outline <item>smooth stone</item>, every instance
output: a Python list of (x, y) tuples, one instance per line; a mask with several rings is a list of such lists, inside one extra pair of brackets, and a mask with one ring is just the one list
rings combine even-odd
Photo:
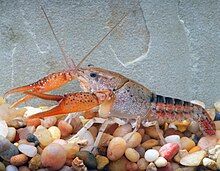
[(37, 137), (33, 134), (28, 134), (27, 139), (28, 142), (31, 142), (35, 144), (35, 146), (38, 146), (40, 143)]
[(217, 112), (220, 112), (220, 101), (218, 101), (214, 103), (214, 106)]
[(76, 153), (76, 157), (79, 157), (82, 161), (83, 159), (83, 162), (88, 169), (96, 169), (97, 167), (97, 162), (95, 157), (91, 152), (87, 151), (80, 151)]
[(172, 135), (180, 135), (178, 136), (182, 137), (185, 135), (183, 133), (178, 130), (176, 130), (172, 128), (167, 128), (169, 129), (165, 130), (164, 137), (166, 137)]
[(179, 144), (175, 143), (168, 143), (164, 145), (160, 148), (160, 149), (159, 151), (161, 156), (165, 158), (165, 159), (169, 161), (178, 153), (179, 149), (180, 149)]
[(19, 171), (32, 171), (26, 166), (20, 166), (19, 169)]
[(44, 148), (42, 153), (41, 156), (41, 161), (43, 166), (46, 167), (47, 167), (52, 170), (57, 170), (61, 169), (64, 165), (66, 161), (66, 152), (62, 146), (58, 144), (53, 143)]
[(127, 148), (125, 152), (125, 155), (128, 160), (132, 162), (137, 162), (139, 160), (140, 156), (139, 154), (135, 149), (131, 148)]
[(15, 138), (16, 134), (16, 129), (13, 127), (8, 127), (8, 133), (6, 137), (10, 142), (13, 142)]
[(12, 165), (8, 165), (6, 168), (6, 171), (18, 171), (18, 168), (17, 167)]
[(5, 121), (4, 120), (0, 120), (0, 135), (4, 137), (6, 137), (8, 134), (8, 127)]
[(178, 135), (172, 135), (165, 137), (166, 144), (167, 143), (178, 143), (179, 145), (180, 141), (180, 136)]
[(188, 151), (194, 147), (196, 146), (194, 145), (196, 145), (194, 141), (187, 137), (183, 137), (180, 139), (181, 147), (182, 149), (186, 149)]
[(41, 125), (45, 127), (46, 128), (48, 128), (55, 125), (57, 122), (57, 118), (54, 116), (49, 116), (51, 117), (46, 117), (43, 119), (41, 119)]
[(38, 139), (40, 143), (41, 146), (45, 147), (50, 144), (51, 144), (53, 140), (51, 135), (49, 131), (44, 127), (40, 125), (41, 126), (38, 126), (35, 132), (34, 133), (34, 134)]
[(32, 170), (38, 170), (41, 166), (42, 165), (41, 160), (41, 156), (38, 154), (34, 156), (29, 162), (29, 168)]
[(63, 166), (59, 171), (73, 171), (73, 169), (71, 167), (67, 166)]
[(15, 166), (21, 166), (25, 164), (26, 162), (27, 164), (28, 158), (25, 154), (17, 154), (19, 155), (12, 156), (10, 160), (10, 163)]
[[(150, 136), (152, 138), (156, 139), (160, 139), (160, 138), (156, 129), (155, 126), (152, 126), (145, 128), (145, 134)], [(161, 130), (159, 130), (162, 135), (163, 135), (163, 130), (159, 129)]]
[(165, 167), (166, 166), (168, 162), (167, 161), (164, 157), (160, 157), (154, 162), (156, 166), (160, 168), (161, 167)]
[(145, 154), (145, 149), (141, 146), (140, 145), (135, 148), (135, 149), (139, 154), (141, 158), (143, 158)]
[(37, 148), (33, 146), (25, 144), (20, 144), (18, 147), (19, 151), (28, 156), (29, 157), (34, 157), (37, 153)]
[(0, 153), (8, 149), (11, 144), (11, 142), (7, 139), (4, 137), (0, 135)]
[(60, 139), (61, 137), (61, 132), (59, 128), (55, 126), (53, 126), (48, 129), (48, 130), (51, 134), (53, 140)]
[(138, 169), (141, 170), (146, 170), (147, 167), (149, 163), (144, 159), (146, 158), (140, 158), (137, 163)]
[(1, 161), (0, 163), (0, 171), (5, 171), (6, 170), (5, 166)]
[(35, 130), (35, 127), (33, 126), (26, 126), (28, 127), (18, 129), (17, 132), (19, 134), (19, 138), (22, 139), (27, 139), (27, 137), (29, 134), (33, 134)]
[(104, 169), (104, 168), (108, 163), (109, 165), (109, 161), (107, 157), (99, 155), (96, 156), (97, 165), (97, 169), (100, 170)]
[(63, 120), (60, 120), (58, 124), (58, 127), (61, 133), (61, 135), (63, 138), (67, 137), (73, 132), (73, 128), (70, 124)]
[(204, 166), (208, 168), (213, 170), (217, 170), (217, 163), (215, 161), (208, 158), (204, 158), (202, 161)]
[(157, 171), (158, 170), (154, 163), (152, 162), (147, 166), (146, 171)]
[(151, 139), (149, 140), (148, 140), (141, 144), (142, 147), (146, 149), (144, 150), (146, 150), (158, 145), (159, 143), (159, 141), (155, 139)]
[(202, 150), (203, 148), (203, 150), (208, 148), (211, 147), (215, 146), (217, 142), (217, 138), (213, 136), (209, 136), (205, 137), (202, 137), (199, 141), (197, 145), (201, 147)]
[(189, 154), (181, 159), (180, 161), (180, 165), (181, 164), (185, 166), (199, 166), (203, 159), (206, 155), (206, 151), (202, 150), (200, 151), (199, 151)]
[(187, 150), (179, 150), (179, 151), (174, 157), (174, 161), (178, 163), (180, 162), (181, 158), (182, 158), (189, 154)]
[(140, 145), (142, 138), (141, 134), (137, 132), (133, 133), (130, 133), (126, 134), (123, 138), (128, 141), (126, 141), (127, 143), (127, 148), (134, 148), (138, 146), (139, 145)]
[(115, 137), (124, 137), (124, 136), (132, 131), (132, 126), (129, 124), (124, 124), (126, 125), (122, 125), (117, 128), (114, 132), (113, 135)]
[(17, 148), (14, 144), (10, 144), (8, 148), (9, 149), (7, 149), (4, 151), (0, 153), (0, 157), (7, 161), (10, 161), (11, 157), (16, 155), (20, 153), (19, 152)]
[(115, 161), (110, 162), (109, 165), (109, 171), (125, 171), (126, 169), (126, 167), (129, 162), (127, 158), (123, 156), (121, 158)]
[(115, 137), (110, 141), (107, 151), (107, 156), (109, 160), (114, 161), (115, 161), (119, 159), (124, 155), (126, 148), (126, 142), (123, 138), (119, 137)]
[(197, 146), (193, 147), (192, 149), (190, 149), (189, 153), (194, 153), (194, 152), (202, 150), (201, 149), (201, 147)]
[(72, 158), (70, 159), (75, 158), (76, 153), (79, 152), (80, 148), (80, 146), (76, 144), (72, 143), (70, 143), (62, 145), (66, 152), (66, 157), (68, 158)]
[(146, 161), (151, 162), (155, 161), (159, 156), (159, 152), (158, 151), (153, 149), (150, 149), (145, 152), (145, 156), (144, 157)]

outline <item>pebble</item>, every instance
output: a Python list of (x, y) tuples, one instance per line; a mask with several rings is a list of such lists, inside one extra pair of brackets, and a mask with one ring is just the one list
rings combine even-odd
[(79, 157), (82, 161), (83, 159), (83, 162), (88, 169), (96, 169), (97, 167), (97, 162), (95, 157), (91, 152), (87, 151), (80, 151), (76, 153), (76, 157)]
[(57, 139), (52, 142), (53, 143), (54, 143), (62, 145), (62, 146), (67, 144), (67, 141), (63, 139)]
[(137, 171), (138, 169), (138, 165), (136, 163), (128, 162), (125, 169), (127, 170), (125, 171)]
[(21, 166), (20, 168), (19, 166), (19, 171), (32, 171), (26, 166)]
[(158, 151), (153, 149), (150, 149), (145, 152), (145, 156), (144, 157), (146, 161), (151, 162), (155, 161), (159, 156), (159, 152)]
[(0, 164), (0, 171), (5, 171), (5, 166), (1, 161)]
[(202, 161), (203, 165), (208, 168), (213, 170), (217, 170), (217, 163), (215, 161), (205, 157)]
[(182, 132), (186, 131), (188, 127), (190, 124), (191, 123), (185, 120), (181, 122), (177, 122), (176, 124), (177, 128), (180, 132)]
[(52, 170), (58, 170), (64, 166), (66, 159), (66, 152), (62, 146), (58, 144), (53, 143), (44, 148), (42, 153), (41, 156), (41, 160), (42, 164), (44, 167), (48, 167)]
[(128, 160), (132, 162), (137, 162), (139, 160), (140, 156), (139, 154), (135, 149), (131, 148), (127, 148), (125, 152), (125, 155)]
[(34, 156), (29, 162), (29, 168), (32, 170), (38, 170), (42, 165), (41, 160), (41, 156), (38, 154)]
[(220, 170), (220, 155), (218, 155), (217, 158), (216, 162), (218, 170), (219, 168)]
[(148, 162), (144, 159), (146, 158), (140, 158), (137, 163), (138, 169), (141, 170), (146, 170), (146, 169), (148, 165)]
[(170, 123), (168, 127), (169, 128), (171, 128), (177, 130), (177, 126), (173, 123)]
[(18, 171), (18, 168), (17, 167), (12, 165), (8, 165), (6, 168), (6, 171)]
[(156, 166), (160, 168), (161, 167), (165, 167), (166, 166), (168, 162), (167, 161), (164, 157), (160, 157), (154, 162)]
[(181, 147), (182, 149), (186, 149), (188, 151), (194, 147), (195, 147), (196, 144), (195, 143), (193, 140), (187, 137), (183, 137), (180, 139)]
[(31, 142), (35, 144), (35, 146), (38, 146), (40, 143), (37, 137), (33, 134), (28, 134), (27, 139), (28, 142)]
[(109, 142), (113, 139), (113, 136), (109, 134), (105, 133), (104, 132), (101, 138), (98, 146), (100, 147), (104, 146), (108, 146)]
[(125, 152), (126, 148), (126, 142), (123, 138), (119, 137), (114, 137), (110, 142), (108, 147), (107, 150), (107, 156), (109, 160), (114, 161), (115, 161), (121, 158)]
[(67, 137), (73, 132), (73, 128), (70, 124), (63, 120), (60, 120), (58, 124), (58, 127), (61, 132), (61, 135), (63, 138)]
[(189, 154), (187, 150), (180, 150), (174, 157), (174, 161), (178, 163), (180, 162), (181, 158), (182, 158)]
[(199, 131), (199, 126), (198, 122), (194, 121), (191, 121), (191, 122), (188, 128), (189, 131), (195, 134)]
[(185, 135), (183, 133), (178, 130), (176, 130), (172, 128), (167, 128), (169, 129), (165, 130), (164, 137), (166, 137), (172, 135), (180, 135), (178, 136), (182, 137)]
[(29, 134), (33, 134), (35, 130), (35, 127), (33, 126), (26, 126), (28, 127), (18, 129), (17, 132), (19, 135), (19, 139), (27, 139), (27, 137)]
[[(3, 151), (0, 152), (0, 157), (3, 159), (7, 161), (10, 161), (11, 157), (16, 155), (20, 153), (19, 152), (16, 146), (15, 145), (10, 143), (11, 142), (6, 139), (9, 143), (10, 144), (5, 144), (4, 148), (3, 146)], [(0, 140), (1, 142), (1, 138)]]
[(148, 165), (146, 170), (149, 171), (157, 171), (158, 170), (155, 165), (155, 164), (151, 162), (149, 165)]
[[(160, 139), (160, 138), (156, 130), (155, 126), (153, 126), (145, 128), (145, 134), (150, 136), (152, 138), (156, 139)], [(160, 132), (163, 136), (163, 131), (161, 130), (160, 131)]]
[(161, 156), (165, 158), (166, 160), (170, 161), (178, 152), (180, 147), (179, 146), (177, 143), (168, 143), (164, 145), (160, 148), (160, 149), (159, 151)]
[(96, 156), (97, 165), (97, 169), (100, 170), (104, 169), (104, 168), (108, 163), (109, 165), (109, 161), (107, 157), (99, 155)]
[(125, 171), (126, 166), (129, 162), (126, 157), (122, 156), (119, 160), (113, 161), (109, 163), (109, 170), (112, 171)]
[(51, 117), (47, 117), (42, 120), (41, 121), (41, 125), (45, 127), (46, 128), (48, 128), (55, 125), (57, 122), (57, 118), (54, 116), (49, 116)]
[(207, 137), (202, 137), (199, 141), (197, 145), (203, 149), (203, 150), (208, 148), (211, 147), (215, 146), (217, 142), (217, 138), (213, 136), (205, 136)]
[(83, 126), (83, 124), (80, 118), (78, 117), (74, 117), (76, 118), (72, 118), (70, 123), (73, 128), (73, 134), (76, 134)]
[(165, 138), (166, 143), (178, 143), (179, 145), (180, 141), (180, 136), (178, 135), (170, 135)]
[(62, 145), (66, 152), (66, 156), (68, 159), (72, 159), (75, 158), (77, 152), (79, 152), (80, 148), (80, 146), (76, 144), (70, 143)]
[(124, 136), (132, 131), (132, 126), (129, 124), (124, 124), (126, 125), (122, 125), (117, 128), (114, 132), (113, 135), (115, 137), (124, 137)]
[(27, 119), (26, 122), (27, 126), (34, 126), (35, 128), (39, 126), (41, 124), (41, 120), (39, 118), (36, 118), (32, 119)]
[(61, 132), (59, 128), (55, 126), (53, 126), (49, 128), (48, 131), (49, 131), (51, 135), (53, 140), (60, 139), (61, 137)]
[(10, 163), (15, 166), (21, 166), (25, 164), (28, 160), (28, 157), (24, 154), (17, 154), (19, 155), (12, 156), (10, 160)]
[(136, 147), (135, 150), (139, 153), (140, 157), (144, 157), (145, 153), (145, 149), (141, 146), (140, 145)]
[(189, 153), (193, 153), (197, 151), (200, 151), (202, 149), (198, 146), (196, 146), (194, 147), (189, 150)]
[(34, 157), (37, 153), (37, 148), (35, 146), (24, 144), (20, 144), (18, 147), (19, 151), (29, 157)]
[(220, 112), (220, 101), (218, 101), (214, 103), (214, 106), (217, 112)]
[(8, 134), (8, 126), (4, 120), (0, 120), (0, 135), (4, 137), (6, 137)]
[(139, 145), (140, 145), (142, 138), (141, 134), (137, 132), (131, 133), (133, 132), (126, 134), (123, 138), (126, 140), (127, 144), (127, 148), (134, 148), (138, 146)]
[(158, 145), (159, 143), (159, 141), (154, 139), (149, 139), (151, 140), (148, 140), (141, 144), (142, 147), (146, 149), (144, 150), (146, 150)]
[(181, 159), (180, 162), (182, 165), (187, 166), (199, 166), (201, 162), (206, 155), (206, 152), (204, 150), (200, 150), (202, 151), (199, 151), (189, 154)]
[(8, 133), (6, 137), (10, 142), (13, 142), (15, 139), (16, 133), (16, 129), (13, 127), (8, 127)]
[(49, 131), (44, 127), (40, 125), (41, 126), (38, 126), (35, 132), (34, 133), (34, 134), (38, 139), (40, 143), (41, 146), (45, 147), (51, 143), (52, 143), (53, 140), (51, 135)]
[(73, 171), (73, 169), (71, 167), (67, 166), (63, 166), (59, 171)]
[(26, 126), (26, 123), (25, 122), (22, 118), (20, 119), (17, 118), (12, 120), (7, 121), (8, 128), (9, 127), (14, 127), (15, 129), (24, 128), (22, 127)]

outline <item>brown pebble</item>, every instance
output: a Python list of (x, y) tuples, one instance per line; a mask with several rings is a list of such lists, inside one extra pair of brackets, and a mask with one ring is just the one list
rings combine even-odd
[(41, 156), (38, 154), (32, 158), (29, 162), (29, 167), (31, 170), (35, 170), (39, 169), (42, 165), (41, 160)]
[(23, 165), (28, 161), (28, 157), (26, 155), (22, 154), (17, 154), (19, 155), (12, 156), (10, 160), (10, 163), (15, 166), (19, 166)]
[(144, 150), (146, 150), (158, 145), (159, 143), (159, 141), (154, 139), (149, 139), (151, 140), (148, 140), (141, 144), (142, 147), (146, 149)]
[[(150, 136), (152, 138), (156, 139), (160, 139), (160, 138), (157, 131), (156, 130), (155, 126), (153, 126), (145, 128), (145, 134)], [(163, 132), (161, 129), (160, 131), (163, 136)]]
[(126, 166), (126, 171), (137, 171), (138, 169), (138, 165), (137, 164), (132, 162), (128, 162)]
[(97, 127), (93, 126), (88, 129), (88, 130), (92, 135), (94, 139), (95, 139), (98, 133), (98, 131)]
[(58, 128), (59, 128), (61, 132), (61, 136), (64, 138), (69, 136), (73, 131), (73, 127), (65, 121), (64, 120), (60, 120), (58, 124)]
[(172, 128), (169, 128), (165, 131), (164, 136), (165, 137), (166, 137), (170, 135), (179, 135), (180, 137), (184, 137), (184, 134), (178, 130), (176, 130)]
[(83, 126), (83, 124), (80, 118), (76, 117), (77, 118), (73, 118), (70, 123), (71, 127), (72, 125), (73, 130), (73, 134), (76, 134)]

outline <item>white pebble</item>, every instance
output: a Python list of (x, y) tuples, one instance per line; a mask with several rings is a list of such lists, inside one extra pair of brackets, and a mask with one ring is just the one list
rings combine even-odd
[(157, 167), (165, 167), (166, 166), (168, 162), (167, 161), (164, 157), (160, 157), (154, 162)]
[(214, 106), (217, 112), (220, 112), (220, 101), (216, 102), (215, 101)]
[(18, 171), (17, 167), (12, 165), (9, 165), (6, 167), (6, 171)]
[(18, 147), (19, 151), (28, 156), (29, 157), (34, 157), (37, 153), (37, 148), (31, 145), (24, 144), (20, 144)]
[(11, 142), (13, 142), (15, 138), (16, 134), (16, 129), (13, 127), (8, 127), (8, 133), (6, 138)]
[(3, 135), (1, 136), (6, 137), (8, 133), (8, 127), (5, 121), (4, 120), (0, 120), (0, 135)]
[(165, 139), (166, 142), (169, 143), (178, 143), (179, 145), (180, 141), (180, 136), (178, 135), (169, 135), (171, 136), (167, 136)]
[(153, 149), (150, 149), (145, 152), (145, 156), (144, 156), (146, 161), (151, 162), (155, 161), (159, 156), (159, 152), (158, 151)]

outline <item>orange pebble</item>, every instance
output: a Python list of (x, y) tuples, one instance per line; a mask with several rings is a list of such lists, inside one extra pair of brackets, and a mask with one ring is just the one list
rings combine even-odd
[(26, 155), (22, 154), (17, 154), (19, 155), (12, 156), (10, 160), (10, 163), (15, 166), (19, 166), (23, 165), (28, 161), (28, 157)]
[(197, 146), (193, 147), (192, 150), (191, 148), (189, 152), (190, 154), (195, 152), (201, 150), (201, 147)]
[(64, 120), (60, 120), (58, 124), (58, 128), (59, 128), (61, 132), (61, 136), (64, 138), (69, 136), (73, 131), (73, 127), (65, 121)]
[(41, 122), (39, 118), (36, 118), (32, 119), (27, 119), (26, 123), (28, 127), (29, 126), (34, 126), (35, 128), (41, 124)]

